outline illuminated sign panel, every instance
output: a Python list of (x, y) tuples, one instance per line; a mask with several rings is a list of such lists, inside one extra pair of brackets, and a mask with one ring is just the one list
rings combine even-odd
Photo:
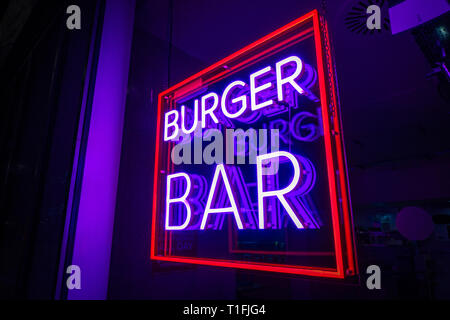
[(159, 95), (158, 104), (151, 243), (151, 258), (157, 260), (336, 278), (341, 278), (357, 274), (350, 204), (339, 110), (336, 94), (335, 78), (326, 23), (317, 12), (313, 11), (163, 92)]

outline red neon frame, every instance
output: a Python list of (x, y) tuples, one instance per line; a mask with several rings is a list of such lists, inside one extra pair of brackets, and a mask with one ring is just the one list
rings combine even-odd
[[(192, 76), (160, 93), (158, 97), (157, 126), (154, 175), (151, 241), (151, 249), (150, 258), (154, 260), (236, 268), (323, 277), (332, 278), (341, 278), (358, 274), (354, 244), (353, 229), (346, 168), (340, 117), (339, 115), (334, 72), (326, 21), (320, 17), (316, 9), (282, 27)], [(330, 197), (336, 268), (328, 268), (262, 263), (231, 260), (156, 255), (156, 213), (158, 209), (158, 185), (161, 130), (161, 111), (164, 98), (171, 94), (176, 97), (199, 88), (203, 85), (203, 78), (213, 71), (219, 71), (207, 80), (218, 78), (228, 72), (224, 68), (229, 62), (238, 57), (243, 57), (252, 50), (264, 45), (268, 41), (278, 38), (302, 24), (309, 21), (313, 23), (313, 32), (317, 61), (326, 158)], [(258, 57), (253, 56), (242, 63), (234, 66), (234, 70), (248, 62)], [(279, 48), (290, 40), (276, 44)], [(343, 205), (339, 206), (338, 196)], [(323, 48), (324, 44), (328, 51), (324, 52)], [(334, 110), (330, 111), (329, 102)]]

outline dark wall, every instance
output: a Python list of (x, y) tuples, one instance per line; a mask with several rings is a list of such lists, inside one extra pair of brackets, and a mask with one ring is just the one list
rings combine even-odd
[[(182, 298), (287, 298), (297, 299), (328, 298), (449, 298), (450, 278), (446, 266), (450, 258), (450, 247), (446, 225), (437, 225), (431, 238), (422, 242), (411, 242), (402, 237), (395, 228), (395, 216), (401, 208), (411, 205), (424, 207), (431, 215), (449, 214), (450, 186), (450, 137), (448, 129), (450, 106), (439, 94), (434, 80), (426, 77), (432, 67), (409, 31), (393, 36), (389, 31), (373, 34), (359, 34), (345, 27), (345, 18), (357, 1), (264, 1), (240, 1), (236, 0), (218, 1), (195, 0), (189, 1), (142, 1), (137, 3), (120, 172), (110, 273), (109, 299)], [(325, 11), (334, 45), (354, 213), (356, 224), (361, 283), (352, 285), (328, 280), (304, 279), (246, 271), (155, 262), (150, 261), (150, 229), (157, 94), (163, 90), (315, 8)], [(381, 266), (383, 289), (370, 291), (365, 288), (366, 269), (371, 263)]]
[[(0, 62), (1, 99), (0, 134), (0, 298), (27, 298), (50, 299), (54, 297), (69, 186), (72, 169), (72, 164), (92, 27), (96, 5), (96, 1), (6, 1), (2, 17), (2, 51)], [(83, 8), (82, 30), (71, 31), (66, 28), (66, 7), (71, 4), (76, 4)]]

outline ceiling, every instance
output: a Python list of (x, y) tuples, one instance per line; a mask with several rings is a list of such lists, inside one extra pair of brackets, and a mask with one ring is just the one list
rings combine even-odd
[[(432, 69), (409, 31), (394, 35), (385, 30), (379, 34), (358, 34), (346, 28), (344, 20), (349, 11), (359, 1), (351, 0), (342, 1), (292, 0), (193, 0), (187, 1), (173, 0), (172, 45), (203, 62), (206, 67), (281, 26), (316, 8), (321, 9), (324, 2), (334, 48), (347, 149), (351, 152), (349, 159), (351, 164), (357, 166), (369, 166), (387, 162), (435, 155), (450, 152), (450, 142), (448, 128), (450, 121), (449, 107), (438, 95), (435, 82), (425, 77)], [(139, 27), (164, 41), (169, 37), (169, 1), (138, 1), (138, 15), (147, 16)], [(381, 14), (388, 15), (386, 5)]]

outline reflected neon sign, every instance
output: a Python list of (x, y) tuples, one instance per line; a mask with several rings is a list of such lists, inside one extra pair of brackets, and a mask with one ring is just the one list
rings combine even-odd
[[(193, 76), (161, 93), (158, 104), (151, 242), (151, 259), (158, 260), (336, 278), (343, 278), (357, 274), (348, 187), (339, 110), (336, 94), (335, 78), (326, 23), (317, 12), (313, 11)], [(189, 251), (183, 251), (183, 247), (189, 247)]]

